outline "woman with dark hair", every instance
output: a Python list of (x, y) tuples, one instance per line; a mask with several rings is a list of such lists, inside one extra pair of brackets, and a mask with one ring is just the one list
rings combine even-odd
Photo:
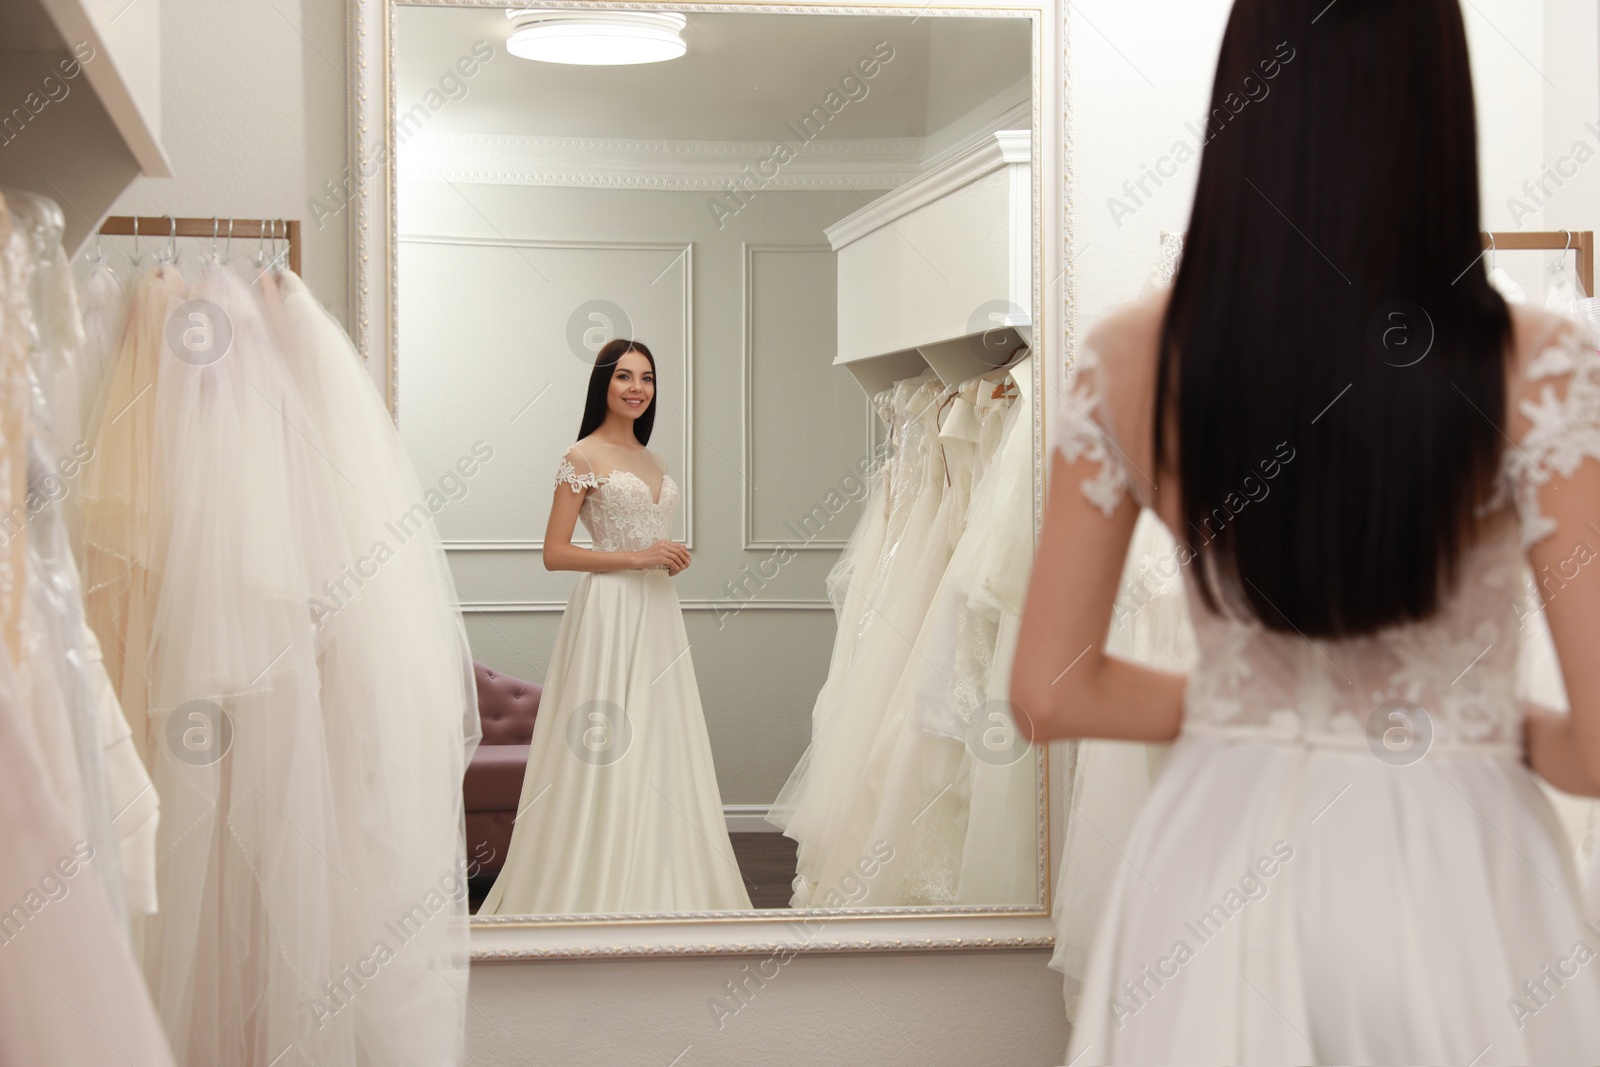
[[(1223, 42), (1211, 99), (1218, 124), (1204, 150), (1182, 263), (1172, 286), (1107, 317), (1089, 334), (1068, 391), (1051, 395), (1051, 488), (1011, 683), (1018, 724), (1036, 740), (1080, 737), (1175, 742), (1128, 841), (1084, 975), (1068, 1063), (1600, 1063), (1600, 921), (1581, 913), (1570, 849), (1534, 774), (1565, 792), (1600, 796), (1600, 570), (1580, 568), (1600, 547), (1600, 354), (1570, 321), (1504, 304), (1481, 265), (1474, 101), (1458, 0), (1237, 0)], [(1127, 543), (1141, 508), (1150, 507), (1175, 536), (1200, 654), (1187, 676), (1146, 669), (1103, 652)], [(1530, 561), (1540, 584), (1572, 711), (1569, 716), (1517, 700), (1518, 627)], [(1271, 94), (1232, 108), (1275, 64)]]
[[(642, 913), (744, 909), (752, 907), (728, 835), (681, 608), (671, 579), (691, 563), (687, 550), (669, 537), (679, 494), (663, 457), (647, 448), (655, 416), (655, 359), (643, 343), (618, 338), (602, 347), (596, 359), (578, 439), (559, 464), (543, 549), (546, 569), (582, 571), (559, 627), (541, 699), (507, 861), (478, 914)], [(592, 549), (570, 543), (579, 519), (592, 536)]]

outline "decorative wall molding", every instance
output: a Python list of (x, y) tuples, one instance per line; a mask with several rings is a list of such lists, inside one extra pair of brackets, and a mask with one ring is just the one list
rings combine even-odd
[[(826, 243), (797, 243), (791, 244), (742, 242), (742, 352), (741, 369), (743, 382), (741, 422), (742, 460), (744, 470), (750, 474), (742, 488), (742, 547), (747, 550), (770, 551), (785, 549), (792, 551), (840, 551), (848, 542), (848, 536), (842, 538), (797, 540), (793, 543), (761, 539), (755, 536), (754, 500), (749, 488), (754, 479), (754, 435), (752, 415), (754, 403), (754, 369), (753, 360), (755, 313), (753, 285), (755, 256), (760, 253), (805, 252), (832, 252)], [(864, 405), (864, 455), (872, 455), (872, 407), (867, 401)]]
[(779, 829), (767, 821), (766, 816), (770, 813), (771, 804), (723, 804), (726, 826), (730, 833), (750, 832), (779, 833)]
[[(693, 338), (693, 243), (554, 240), (499, 236), (491, 238), (482, 236), (397, 231), (392, 244), (426, 244), (467, 247), (597, 251), (653, 252), (678, 253), (666, 269), (670, 269), (679, 259), (683, 259), (681, 301), (684, 360), (680, 387), (684, 400), (684, 415), (680, 437), (681, 454), (684, 458), (684, 471), (677, 479), (680, 489), (680, 511), (684, 525), (686, 547), (693, 550), (693, 503), (694, 499), (693, 416), (694, 351)], [(543, 551), (543, 537), (532, 539), (467, 539), (442, 541), (446, 551), (506, 552)], [(579, 539), (574, 544), (589, 544), (588, 539)]]

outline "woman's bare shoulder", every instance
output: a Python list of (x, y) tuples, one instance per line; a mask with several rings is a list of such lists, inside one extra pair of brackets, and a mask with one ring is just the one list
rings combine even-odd
[(1085, 344), (1103, 365), (1122, 363), (1128, 360), (1152, 360), (1159, 343), (1160, 335), (1171, 293), (1170, 286), (1165, 286), (1115, 308), (1098, 318), (1085, 339)]

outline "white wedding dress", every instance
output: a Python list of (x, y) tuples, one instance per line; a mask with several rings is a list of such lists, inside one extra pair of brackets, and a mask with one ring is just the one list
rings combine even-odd
[[(530, 745), (528, 764), (506, 862), (478, 914), (656, 913), (748, 909), (752, 906), (726, 827), (700, 695), (676, 589), (665, 568), (581, 573), (574, 586), (557, 634)], [(558, 467), (556, 484), (585, 495), (578, 516), (599, 552), (636, 552), (669, 538), (680, 491), (658, 454), (588, 440), (570, 448)]]
[(1013, 365), (1008, 376), (1021, 395), (1015, 402), (995, 397), (993, 381), (981, 378), (965, 383), (949, 408), (939, 435), (952, 481), (949, 556), (917, 627), (914, 644), (882, 715), (858, 782), (841, 788), (851, 799), (844, 828), (820, 867), (818, 880), (826, 886), (843, 884), (860, 861), (888, 844), (894, 856), (864, 882), (865, 890), (852, 906), (1023, 905), (1038, 899), (1035, 751), (1018, 741), (1006, 699), (1012, 648), (1033, 551), (1031, 355)]
[[(1185, 569), (1199, 658), (1188, 680), (1182, 729), (1125, 846), (1087, 967), (1082, 1004), (1064, 1063), (1594, 1063), (1600, 1051), (1600, 925), (1581, 911), (1572, 855), (1557, 817), (1521, 758), (1516, 635), (1524, 547), (1552, 532), (1536, 498), (1542, 477), (1570, 474), (1583, 459), (1600, 459), (1600, 356), (1568, 325), (1527, 366), (1530, 377), (1547, 385), (1539, 404), (1524, 404), (1533, 426), (1504, 456), (1500, 498), (1462, 564), (1461, 580), (1436, 616), (1360, 638), (1314, 641), (1204, 611)], [(1057, 405), (1055, 443), (1068, 461), (1090, 461), (1099, 475), (1053, 491), (1081, 491), (1109, 516), (1129, 492), (1146, 505), (1100, 404), (1099, 376), (1115, 372), (1091, 347), (1080, 362), (1069, 403)], [(1382, 736), (1368, 743), (1374, 709), (1404, 700), (1428, 713), (1378, 721)]]
[(81, 596), (59, 512), (61, 483), (47, 482), (55, 472), (46, 407), (37, 403), (48, 385), (50, 323), (40, 321), (32, 304), (39, 250), (25, 243), (26, 222), (13, 199), (0, 194), (0, 506), (9, 516), (0, 549), (0, 855), (0, 1065), (123, 1064), (133, 1067), (171, 1067), (174, 1059), (127, 939), (115, 814), (103, 804), (115, 783), (99, 764), (103, 753), (88, 647), (80, 626)]
[(861, 606), (857, 626), (846, 629), (843, 624), (856, 613), (847, 597), (836, 642), (853, 643), (842, 675), (831, 672), (814, 706), (811, 743), (775, 800), (767, 819), (798, 843), (792, 907), (818, 906), (839, 898), (858, 876), (852, 869), (872, 842), (861, 843), (863, 813), (872, 815), (857, 798), (857, 788), (873, 779), (868, 769), (875, 740), (888, 715), (895, 687), (914, 652), (913, 643), (952, 551), (947, 527), (954, 494), (946, 494), (945, 462), (937, 441), (941, 401), (947, 390), (931, 371), (896, 384), (890, 425), (896, 449), (883, 475), (887, 481), (885, 535), (875, 559), (855, 558), (845, 580)]

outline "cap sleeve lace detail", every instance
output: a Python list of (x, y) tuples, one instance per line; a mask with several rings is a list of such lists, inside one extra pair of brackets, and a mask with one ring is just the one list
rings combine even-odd
[(597, 488), (605, 483), (606, 478), (596, 473), (581, 452), (574, 446), (568, 450), (561, 460), (557, 474), (557, 484), (567, 483), (574, 493), (580, 493), (587, 489)]
[(1064, 393), (1059, 395), (1053, 420), (1054, 449), (1070, 462), (1086, 459), (1098, 465), (1095, 475), (1080, 482), (1080, 488), (1086, 498), (1108, 518), (1112, 517), (1130, 490), (1126, 469), (1113, 454), (1108, 435), (1095, 420), (1100, 404), (1098, 361), (1093, 351), (1086, 346), (1076, 363)]
[(1521, 399), (1519, 409), (1531, 423), (1515, 446), (1505, 453), (1505, 486), (1514, 500), (1521, 527), (1521, 539), (1524, 550), (1556, 530), (1556, 521), (1541, 513), (1538, 491), (1557, 475), (1569, 479), (1586, 458), (1600, 460), (1600, 357), (1591, 338), (1574, 324), (1566, 323), (1525, 368), (1526, 380), (1539, 383), (1537, 399)]

